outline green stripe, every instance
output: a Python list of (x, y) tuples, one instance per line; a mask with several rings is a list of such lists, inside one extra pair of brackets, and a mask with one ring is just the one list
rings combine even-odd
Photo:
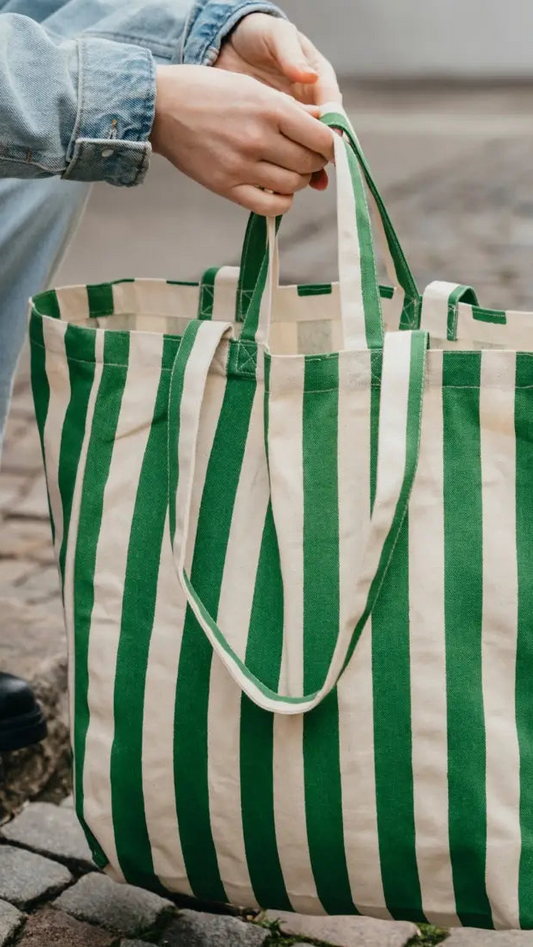
[[(32, 312), (31, 321), (31, 383), (37, 424), (41, 445), (44, 466), (46, 472), (46, 461), (44, 449), (44, 434), (50, 399), (50, 388), (46, 370), (46, 353), (42, 319)], [(55, 541), (55, 525), (49, 500), (48, 505), (49, 510), (53, 541)]]
[[(84, 476), (77, 536), (83, 539), (76, 542), (74, 569), (74, 616), (75, 638), (74, 687), (74, 716), (75, 720), (74, 739), (74, 763), (76, 787), (76, 808), (92, 847), (101, 863), (103, 856), (83, 820), (83, 805), (84, 797), (83, 778), (87, 732), (89, 724), (88, 689), (88, 655), (91, 620), (94, 601), (94, 577), (98, 542), (102, 519), (104, 492), (109, 472), (122, 396), (126, 379), (127, 368), (115, 366), (116, 340), (114, 333), (105, 333), (104, 361), (112, 363), (103, 367), (92, 423)], [(74, 397), (85, 385), (86, 381), (83, 364), (77, 363), (72, 369), (81, 376), (72, 378), (72, 387)], [(129, 341), (129, 335), (121, 336)]]
[(94, 378), (95, 366), (95, 334), (69, 325), (65, 334), (65, 349), (68, 362), (71, 397), (66, 411), (62, 434), (58, 472), (58, 486), (62, 501), (63, 519), (63, 531), (62, 542), (59, 554), (59, 564), (61, 575), (64, 581), (64, 569), (73, 494), (81, 450), (85, 433), (87, 409)]
[(48, 290), (33, 297), (32, 312), (38, 314), (61, 320), (61, 313), (57, 294), (55, 290)]
[(370, 370), (370, 464), (370, 508), (373, 509), (375, 499), (377, 483), (377, 472), (379, 428), (381, 385), (380, 381), (382, 372), (383, 356), (382, 352), (373, 351), (369, 352)]
[[(259, 708), (243, 694), (241, 705), (240, 759), (241, 799), (243, 830), (248, 867), (256, 900), (261, 906), (290, 911), (292, 907), (286, 889), (278, 853), (274, 809), (274, 780), (273, 763), (274, 741), (274, 715)], [(252, 673), (264, 680), (271, 689), (278, 689), (282, 654), (284, 606), (284, 594), (277, 537), (270, 503), (267, 512), (256, 579), (252, 612), (246, 654), (246, 662)]]
[(324, 284), (306, 284), (297, 286), (297, 290), (298, 296), (303, 297), (322, 295), (331, 295), (332, 291), (332, 283), (326, 283)]
[[(225, 901), (226, 897), (219, 872), (210, 821), (208, 781), (208, 703), (212, 648), (189, 608), (184, 627), (180, 658), (175, 711), (175, 779), (177, 810), (180, 817), (181, 843), (188, 876), (194, 894), (201, 899)], [(243, 459), (256, 383), (254, 379), (242, 378), (237, 380), (228, 379), (225, 395), (209, 462), (201, 504), (191, 574), (191, 581), (212, 616), (217, 613), (234, 503)]]
[(447, 338), (452, 341), (457, 339), (457, 329), (459, 309), (459, 303), (461, 302), (469, 304), (473, 306), (478, 304), (478, 300), (476, 294), (472, 287), (465, 285), (458, 285), (450, 294), (448, 298)]
[[(304, 592), (304, 643), (303, 666), (304, 693), (314, 692), (322, 686), (330, 666), (340, 627), (338, 458), (338, 359), (331, 358), (326, 364), (334, 375), (328, 390), (315, 391), (316, 360), (307, 359), (305, 369), (305, 392), (303, 398)], [(335, 690), (311, 713), (305, 715), (303, 741), (306, 819), (310, 857), (318, 895), (325, 910), (332, 915), (357, 913), (351, 895), (344, 845), (338, 709), (338, 698)]]
[(419, 923), (425, 921), (416, 857), (412, 755), (409, 631), (409, 572), (408, 525), (406, 517), (390, 564), (388, 574), (372, 614), (372, 652), (376, 799), (381, 871), (386, 904), (392, 916)]
[[(214, 303), (215, 281), (220, 267), (212, 267), (204, 273), (200, 286), (198, 316), (198, 320), (212, 320)], [(233, 314), (228, 314), (228, 318), (233, 319)]]
[(381, 348), (383, 344), (383, 330), (379, 290), (377, 280), (377, 269), (373, 245), (372, 230), (366, 193), (358, 163), (351, 149), (347, 145), (347, 154), (354, 190), (356, 206), (356, 224), (360, 248), (362, 293), (365, 321), (366, 343), (369, 348)]
[[(244, 239), (240, 265), (237, 295), (236, 321), (244, 322), (247, 316), (252, 294), (257, 284), (267, 245), (267, 237), (266, 218), (252, 213), (249, 217)], [(252, 339), (255, 332), (250, 335)]]
[(114, 313), (114, 301), (112, 284), (105, 283), (96, 285), (88, 285), (87, 290), (89, 313), (90, 317), (105, 315), (110, 315)]
[(166, 454), (168, 399), (170, 377), (168, 372), (161, 372), (151, 428), (147, 443), (138, 485), (129, 543), (122, 609), (121, 629), (117, 658), (114, 701), (115, 734), (111, 758), (112, 809), (118, 858), (126, 880), (132, 884), (162, 891), (154, 882), (154, 869), (144, 807), (142, 758), (144, 700), (150, 641), (154, 620), (162, 543), (170, 541), (165, 532), (166, 512), (168, 507), (166, 484), (167, 471)]
[(482, 497), (479, 408), (481, 352), (453, 352), (443, 354), (444, 525), (445, 545), (445, 619), (447, 698), (449, 823), (450, 850), (457, 911), (462, 924), (484, 928), (492, 927), (491, 912), (485, 885), (486, 838), (487, 825), (485, 785), (486, 766), (482, 684), (482, 604), (483, 600)]
[[(394, 549), (387, 574), (372, 613), (372, 662), (376, 799), (381, 871), (386, 905), (392, 916), (420, 923), (425, 920), (416, 858), (412, 753), (410, 678), (409, 619), (408, 521), (406, 515)], [(420, 394), (424, 363), (415, 357), (426, 342), (419, 332), (412, 336), (411, 366), (407, 424), (407, 466), (413, 453), (417, 453), (420, 434)], [(379, 432), (379, 407), (377, 393), (373, 386), (371, 405), (371, 504), (373, 509), (377, 480), (377, 440)], [(372, 378), (376, 377), (377, 365), (373, 365)], [(402, 495), (398, 507), (404, 506)]]
[[(175, 492), (173, 488), (178, 483), (179, 473), (178, 453), (177, 446), (179, 437), (181, 404), (185, 375), (185, 367), (194, 346), (201, 324), (198, 320), (189, 323), (179, 345), (175, 350), (174, 340), (165, 339), (163, 358), (163, 367), (167, 367), (167, 359), (172, 358), (172, 372), (170, 384), (168, 412), (168, 437), (167, 454), (169, 487), (172, 491), (169, 507), (170, 534), (173, 541), (175, 534)], [(173, 344), (171, 349), (169, 343)]]
[(533, 466), (533, 378), (531, 357), (530, 353), (517, 353), (516, 369), (515, 420), (516, 442), (516, 528), (518, 583), (518, 620), (516, 682), (516, 716), (520, 757), (520, 823), (522, 844), (519, 873), (519, 894), (520, 926), (525, 929), (533, 929), (533, 808), (531, 801), (533, 782), (533, 706), (532, 695), (533, 639), (531, 628), (533, 612), (533, 492), (531, 482)]
[(484, 309), (478, 306), (472, 306), (472, 315), (474, 320), (492, 324), (505, 325), (507, 324), (507, 315), (505, 311)]

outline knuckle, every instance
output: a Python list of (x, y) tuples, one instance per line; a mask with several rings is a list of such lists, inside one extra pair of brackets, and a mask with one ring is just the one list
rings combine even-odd
[(244, 147), (247, 154), (254, 158), (258, 158), (263, 154), (265, 146), (265, 136), (264, 131), (257, 123), (251, 123), (246, 127), (243, 138)]
[(288, 196), (278, 196), (270, 200), (267, 205), (267, 212), (268, 216), (276, 216), (282, 214), (284, 214), (292, 207), (294, 200), (293, 196), (286, 195)]
[(327, 164), (327, 160), (319, 154), (308, 153), (302, 163), (302, 173), (308, 174), (312, 174), (323, 169)]
[(237, 178), (241, 163), (237, 155), (231, 154), (227, 154), (224, 159), (224, 162), (219, 164), (213, 164), (212, 171), (213, 179), (221, 184), (224, 184)]
[(297, 190), (302, 190), (306, 188), (310, 183), (312, 179), (312, 173), (308, 174), (304, 174), (299, 176), (299, 180)]

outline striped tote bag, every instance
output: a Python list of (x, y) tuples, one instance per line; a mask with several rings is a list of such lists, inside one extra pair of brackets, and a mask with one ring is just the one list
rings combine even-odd
[[(419, 294), (355, 135), (343, 114), (327, 111), (324, 121), (345, 131), (335, 139), (338, 204), (339, 281), (334, 285), (278, 286), (276, 223), (250, 219), (240, 268), (209, 269), (200, 284), (145, 280), (60, 289), (35, 296), (31, 313), (32, 375), (68, 637), (75, 804), (97, 864), (117, 880), (212, 901), (313, 913), (358, 914), (488, 928), (533, 928), (533, 314), (486, 311), (468, 286), (436, 282)], [(378, 285), (367, 194), (376, 201), (392, 286)]]

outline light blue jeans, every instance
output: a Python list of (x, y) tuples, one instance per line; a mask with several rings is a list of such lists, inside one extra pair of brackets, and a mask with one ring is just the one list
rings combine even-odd
[(2, 442), (14, 376), (26, 331), (29, 297), (49, 285), (61, 259), (69, 239), (75, 229), (88, 197), (90, 185), (79, 182), (66, 182), (54, 177), (34, 180), (0, 180), (0, 449)]

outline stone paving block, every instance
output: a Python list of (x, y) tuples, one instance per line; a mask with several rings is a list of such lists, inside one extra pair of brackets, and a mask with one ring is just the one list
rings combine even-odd
[(27, 678), (40, 675), (40, 666), (45, 660), (59, 656), (66, 656), (66, 640), (61, 602), (53, 599), (46, 603), (32, 604), (22, 601), (22, 591), (14, 586), (6, 596), (0, 596), (0, 612), (2, 616), (0, 640), (0, 667), (8, 667), (13, 672)]
[(1, 845), (0, 850), (0, 899), (7, 901), (19, 908), (25, 909), (30, 907), (42, 898), (56, 895), (72, 881), (72, 876), (67, 868), (39, 855), (7, 845)]
[(54, 599), (60, 600), (60, 586), (59, 582), (58, 571), (55, 565), (41, 566), (36, 569), (28, 576), (17, 585), (16, 592), (20, 599), (30, 605), (36, 604), (47, 603)]
[(0, 531), (0, 558), (29, 559), (49, 564), (55, 563), (50, 524), (40, 521), (32, 521), (28, 522), (17, 520), (5, 520)]
[(31, 478), (25, 478), (15, 474), (10, 474), (4, 471), (0, 477), (0, 512), (4, 515), (9, 515), (17, 501), (23, 493), (29, 490), (31, 482)]
[(210, 914), (188, 910), (183, 910), (171, 923), (161, 939), (162, 947), (230, 947), (262, 947), (271, 936), (270, 930), (241, 920), (237, 918)]
[(404, 947), (418, 932), (417, 926), (409, 922), (398, 922), (359, 917), (345, 916), (326, 917), (322, 916), (307, 916), (280, 911), (267, 911), (264, 916), (269, 921), (279, 921), (281, 931), (285, 934), (326, 942), (333, 947)]
[(31, 519), (40, 519), (48, 522), (49, 518), (49, 509), (44, 474), (39, 473), (30, 483), (29, 489), (12, 506), (10, 511), (13, 516)]
[(30, 421), (24, 425), (19, 425), (16, 431), (7, 430), (2, 460), (2, 470), (11, 473), (25, 474), (42, 472), (43, 466), (41, 447), (36, 422)]
[(18, 583), (22, 582), (40, 567), (34, 562), (30, 560), (16, 559), (0, 559), (0, 597), (9, 597), (17, 595), (16, 587)]
[(12, 821), (2, 828), (1, 833), (8, 842), (15, 843), (43, 855), (65, 863), (72, 868), (85, 871), (95, 870), (90, 850), (74, 810), (43, 802), (30, 804)]
[(445, 942), (447, 947), (533, 947), (533, 931), (521, 931), (517, 930), (505, 931), (489, 931), (477, 929), (467, 929), (459, 928), (451, 931)]
[(0, 947), (5, 947), (11, 940), (23, 922), (24, 915), (17, 910), (17, 908), (5, 901), (0, 901)]
[(47, 908), (30, 917), (25, 926), (23, 936), (17, 947), (63, 947), (109, 947), (116, 942), (115, 936), (100, 928), (80, 922), (62, 912)]
[(62, 808), (73, 809), (74, 807), (74, 800), (73, 795), (70, 795), (66, 797), (59, 803)]
[(121, 940), (119, 947), (153, 947), (153, 944), (149, 944), (148, 942), (144, 941), (137, 940), (133, 940), (127, 939), (129, 940)]
[(10, 413), (12, 418), (28, 422), (35, 420), (35, 415), (32, 391), (28, 380), (24, 378), (24, 366), (21, 362)]
[(100, 925), (125, 936), (136, 937), (151, 930), (173, 907), (172, 903), (150, 892), (131, 886), (117, 884), (105, 875), (92, 873), (81, 878), (76, 885), (65, 892), (54, 902), (55, 906), (82, 920)]

